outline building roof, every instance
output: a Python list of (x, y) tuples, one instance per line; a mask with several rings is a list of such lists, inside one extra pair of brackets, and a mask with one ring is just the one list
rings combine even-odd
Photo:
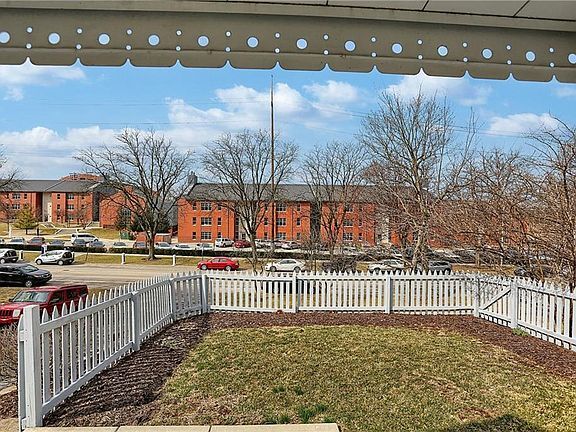
[(9, 188), (9, 192), (24, 192), (69, 193), (77, 193), (88, 192), (92, 190), (100, 184), (99, 182), (91, 181), (52, 180), (20, 180), (13, 186)]
[[(187, 199), (194, 200), (223, 201), (227, 200), (232, 201), (236, 198), (229, 185), (222, 185), (214, 183), (196, 183), (187, 195)], [(307, 184), (281, 184), (277, 186), (276, 201), (303, 202), (314, 202), (315, 198)], [(364, 192), (370, 192), (373, 186), (357, 186)], [(359, 193), (356, 201), (368, 201), (366, 196), (362, 197), (363, 193)]]

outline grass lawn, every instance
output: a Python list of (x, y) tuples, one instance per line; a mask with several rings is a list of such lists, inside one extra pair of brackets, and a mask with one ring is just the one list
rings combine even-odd
[(438, 331), (354, 326), (328, 327), (317, 326), (298, 328), (268, 328), (223, 330), (208, 335), (180, 366), (164, 388), (152, 424), (237, 424), (272, 423), (337, 422), (344, 431), (561, 431), (576, 430), (576, 383), (558, 378), (537, 367), (526, 366), (512, 353), (465, 336)]
[(22, 287), (14, 287), (6, 288), (2, 287), (4, 288), (0, 288), (0, 303), (2, 303), (6, 302), (22, 289), (24, 288)]

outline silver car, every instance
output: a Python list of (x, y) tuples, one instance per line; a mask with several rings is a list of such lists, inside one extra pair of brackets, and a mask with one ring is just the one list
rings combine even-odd
[(374, 263), (368, 265), (368, 271), (370, 272), (377, 273), (391, 271), (399, 271), (404, 270), (405, 266), (404, 262), (402, 260), (394, 259), (386, 259), (381, 261)]

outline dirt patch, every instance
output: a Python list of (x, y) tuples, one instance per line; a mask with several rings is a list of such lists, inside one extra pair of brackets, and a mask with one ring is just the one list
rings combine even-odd
[[(179, 321), (142, 345), (141, 350), (119, 361), (116, 366), (105, 371), (61, 405), (44, 420), (47, 426), (94, 426), (139, 425), (150, 419), (155, 409), (154, 402), (159, 395), (164, 384), (192, 348), (210, 331), (229, 328), (266, 327), (272, 326), (343, 325), (355, 325), (416, 328), (456, 332), (508, 350), (516, 354), (529, 365), (537, 365), (549, 372), (572, 381), (576, 379), (576, 353), (530, 336), (514, 335), (510, 329), (468, 316), (430, 315), (410, 315), (370, 313), (304, 313), (296, 314), (278, 313), (274, 314), (256, 313), (215, 313)], [(0, 407), (6, 403), (0, 400)]]
[(16, 417), (18, 413), (17, 393), (14, 389), (14, 391), (0, 395), (0, 419)]

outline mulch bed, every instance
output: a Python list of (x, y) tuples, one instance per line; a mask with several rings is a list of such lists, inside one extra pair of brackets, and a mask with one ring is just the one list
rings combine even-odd
[(103, 372), (45, 418), (45, 426), (96, 426), (141, 425), (153, 416), (155, 407), (154, 402), (160, 394), (164, 384), (188, 353), (208, 332), (221, 329), (277, 326), (336, 325), (355, 325), (416, 328), (449, 331), (469, 336), (513, 352), (529, 365), (537, 365), (549, 372), (567, 379), (576, 380), (576, 353), (533, 337), (513, 334), (510, 329), (469, 316), (439, 315), (411, 315), (371, 313), (301, 313), (297, 314), (277, 313), (214, 313), (179, 321), (142, 345), (141, 350), (121, 360), (113, 367)]

